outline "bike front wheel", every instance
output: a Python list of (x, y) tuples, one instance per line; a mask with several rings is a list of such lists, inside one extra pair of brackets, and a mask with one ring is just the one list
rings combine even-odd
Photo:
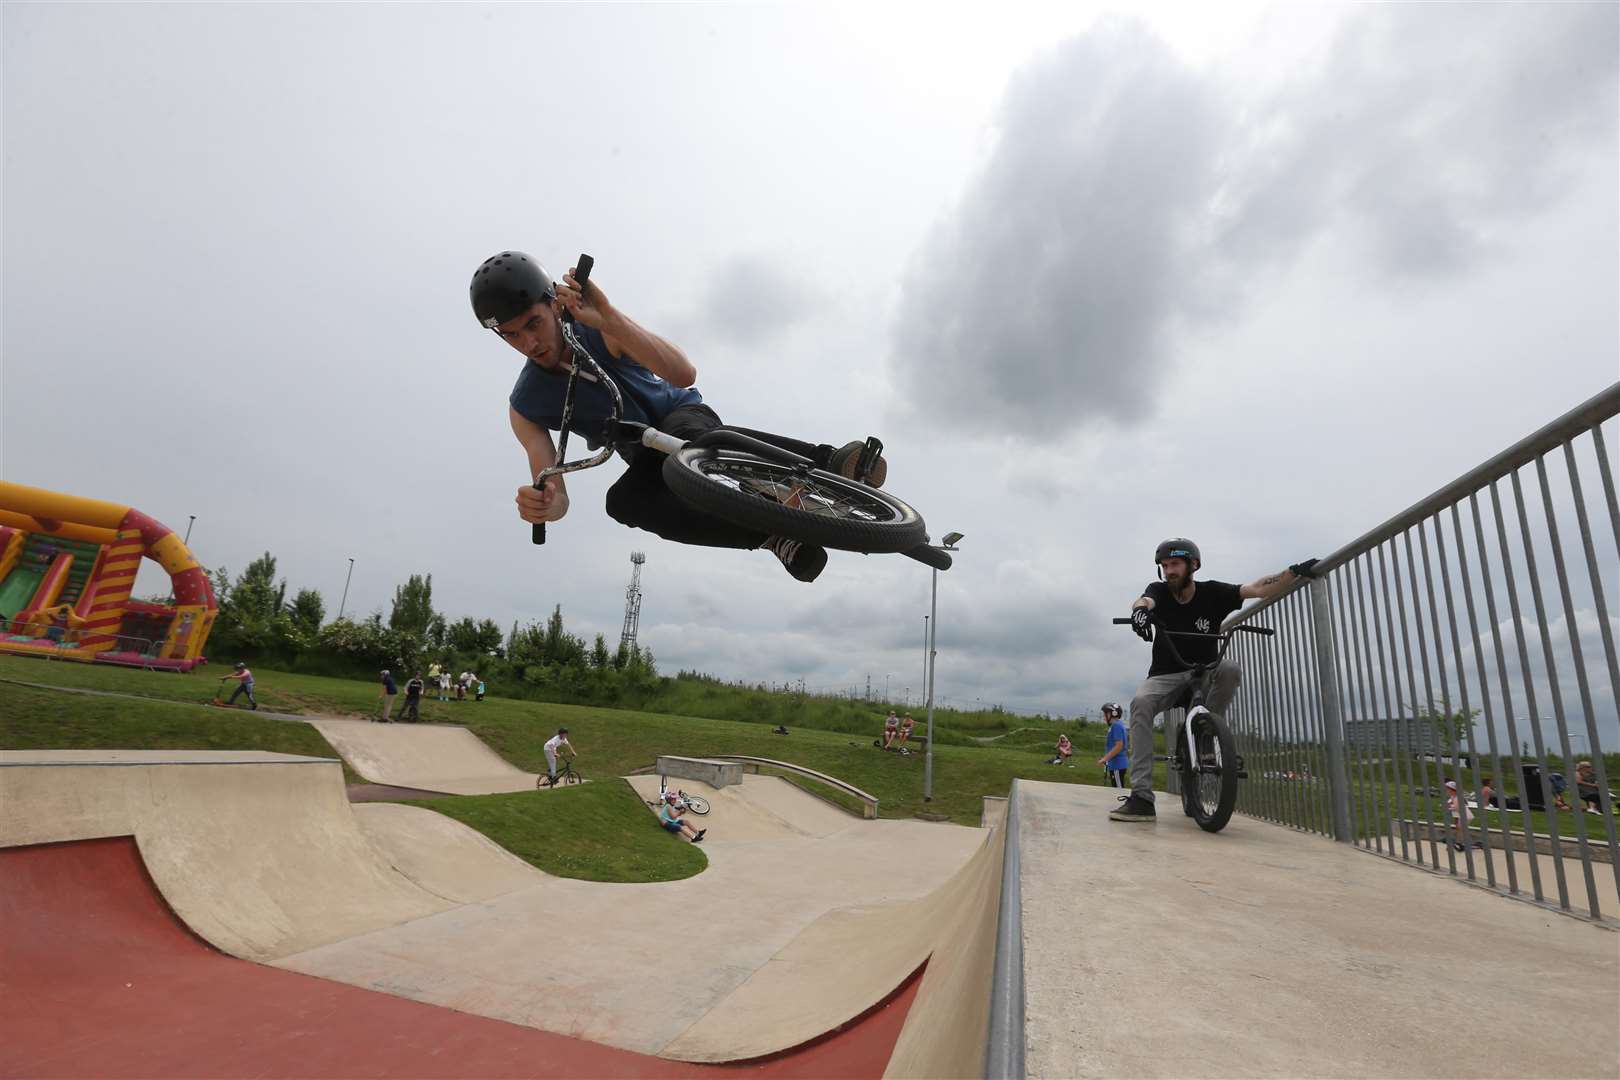
[(685, 795), (685, 801), (688, 809), (693, 813), (699, 815), (708, 815), (710, 807), (706, 799), (700, 796), (692, 795)]
[(1186, 746), (1180, 749), (1182, 798), (1186, 811), (1204, 831), (1218, 832), (1228, 824), (1235, 807), (1240, 764), (1233, 737), (1221, 717), (1206, 712), (1192, 720), (1196, 752), (1190, 762)]
[(879, 490), (820, 469), (800, 470), (733, 449), (688, 448), (668, 457), (663, 466), (664, 482), (682, 499), (697, 508), (744, 528), (835, 549), (869, 553), (899, 553), (927, 543), (926, 524), (911, 506)]

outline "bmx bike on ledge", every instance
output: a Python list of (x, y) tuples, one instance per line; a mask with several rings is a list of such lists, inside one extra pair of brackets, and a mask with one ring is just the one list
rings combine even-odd
[[(930, 545), (924, 520), (911, 506), (886, 492), (814, 466), (810, 459), (736, 431), (718, 428), (687, 442), (643, 423), (623, 420), (623, 400), (619, 388), (579, 341), (567, 315), (561, 329), (575, 360), (569, 365), (556, 462), (535, 477), (534, 487), (542, 489), (548, 478), (601, 465), (622, 445), (639, 445), (667, 455), (661, 471), (668, 488), (693, 508), (745, 528), (834, 549), (870, 554), (899, 553), (937, 569), (950, 569), (951, 555)], [(611, 415), (600, 435), (601, 449), (589, 457), (570, 462), (564, 459), (573, 418), (577, 383), (582, 378), (603, 385), (612, 402)], [(595, 260), (581, 254), (574, 278), (583, 290)], [(860, 462), (863, 469), (875, 463), (883, 444), (869, 438)], [(545, 524), (533, 524), (533, 543), (545, 544)]]
[[(1216, 670), (1236, 633), (1245, 632), (1271, 636), (1274, 629), (1244, 624), (1217, 634), (1188, 633), (1158, 629), (1174, 659), (1194, 676), (1183, 691), (1165, 710), (1183, 708), (1186, 714), (1180, 730), (1174, 736), (1167, 730), (1166, 741), (1173, 749), (1166, 757), (1173, 772), (1179, 777), (1184, 811), (1205, 831), (1218, 832), (1226, 826), (1234, 812), (1239, 780), (1247, 777), (1245, 765), (1224, 718), (1208, 709), (1206, 704)], [(1214, 639), (1219, 643), (1214, 657), (1209, 662), (1194, 664), (1187, 661), (1173, 643), (1176, 637)], [(1112, 623), (1131, 626), (1131, 618), (1114, 618)]]

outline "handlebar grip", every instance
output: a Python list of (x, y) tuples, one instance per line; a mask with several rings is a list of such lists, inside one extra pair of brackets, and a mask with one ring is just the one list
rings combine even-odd
[(1126, 617), (1124, 618), (1116, 618), (1112, 619), (1112, 623), (1116, 625), (1129, 625), (1133, 622), (1131, 618)]
[(576, 283), (582, 288), (587, 284), (594, 265), (594, 258), (588, 254), (582, 253), (578, 258), (574, 275)]
[(542, 545), (546, 543), (546, 527), (544, 523), (535, 523), (532, 527), (532, 543), (535, 545)]

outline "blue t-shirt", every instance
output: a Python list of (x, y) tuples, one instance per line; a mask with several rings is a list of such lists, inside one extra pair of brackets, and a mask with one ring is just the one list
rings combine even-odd
[[(1107, 734), (1105, 752), (1113, 749), (1116, 744), (1123, 746), (1127, 740), (1126, 729), (1122, 720), (1115, 720), (1111, 724)], [(1126, 769), (1129, 764), (1127, 752), (1123, 751), (1107, 761), (1106, 765), (1108, 769), (1117, 771)]]
[[(670, 384), (627, 355), (614, 359), (599, 330), (576, 323), (571, 327), (582, 345), (618, 385), (623, 399), (622, 419), (656, 426), (680, 406), (702, 403), (703, 399), (697, 388), (679, 388)], [(527, 419), (551, 431), (560, 431), (568, 377), (565, 371), (549, 371), (526, 359), (508, 400), (514, 410)], [(581, 377), (576, 383), (574, 412), (570, 429), (586, 438), (588, 446), (594, 450), (602, 445), (605, 424), (612, 411), (611, 394), (598, 383)]]

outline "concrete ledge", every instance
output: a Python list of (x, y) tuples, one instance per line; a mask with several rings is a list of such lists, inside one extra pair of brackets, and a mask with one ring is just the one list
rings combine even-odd
[[(1561, 843), (1562, 858), (1580, 860), (1580, 842), (1574, 837), (1554, 837), (1548, 834), (1532, 833), (1530, 837), (1534, 851), (1543, 854), (1552, 854), (1555, 842)], [(1613, 864), (1612, 855), (1605, 836), (1593, 834), (1601, 829), (1603, 822), (1601, 817), (1592, 815), (1596, 829), (1588, 829), (1588, 850), (1594, 863)], [(1427, 841), (1430, 823), (1409, 819), (1396, 819), (1394, 823), (1399, 835), (1409, 841)], [(1526, 851), (1524, 834), (1510, 823), (1508, 843), (1514, 851)], [(1433, 828), (1437, 842), (1444, 843), (1452, 839), (1453, 833), (1449, 823), (1433, 822)], [(1500, 850), (1504, 847), (1501, 832), (1493, 827), (1488, 833), (1488, 841), (1493, 848)], [(1472, 838), (1480, 839), (1480, 827), (1470, 824), (1468, 830)]]
[(741, 783), (743, 768), (738, 762), (723, 760), (661, 755), (657, 758), (656, 771), (662, 776), (699, 781), (717, 789)]
[(874, 819), (878, 817), (878, 798), (842, 780), (796, 764), (775, 759), (745, 755), (719, 755), (718, 757), (727, 762), (740, 763), (740, 767), (749, 772), (758, 774), (762, 767), (781, 770), (809, 778), (852, 796), (862, 802), (863, 818)]

